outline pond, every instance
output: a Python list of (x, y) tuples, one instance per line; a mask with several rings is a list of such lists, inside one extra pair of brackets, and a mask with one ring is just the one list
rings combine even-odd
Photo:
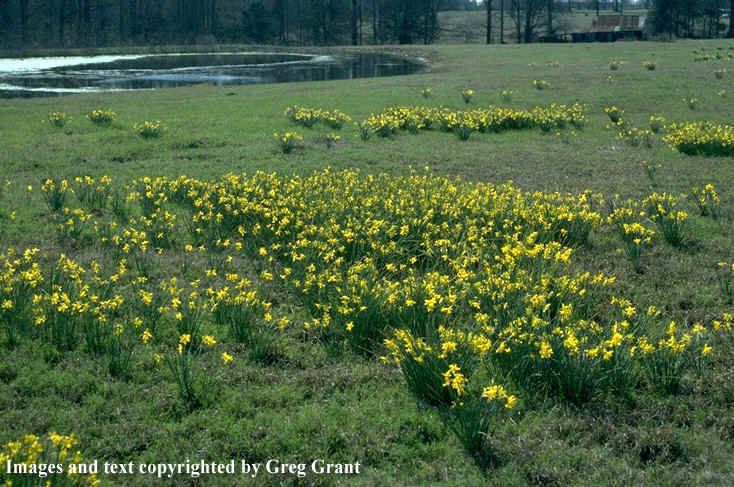
[(59, 57), (17, 59), (0, 59), (0, 98), (51, 96), (78, 93), (154, 89), (206, 83), (218, 86), (301, 81), (316, 81), (401, 75), (417, 73), (425, 70), (425, 66), (398, 57), (380, 54), (319, 55), (312, 54), (250, 52), (246, 53), (123, 55), (115, 56)]

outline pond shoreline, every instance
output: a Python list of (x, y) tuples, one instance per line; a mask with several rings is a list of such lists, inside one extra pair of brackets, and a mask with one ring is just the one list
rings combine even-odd
[(426, 69), (431, 69), (438, 58), (438, 53), (426, 46), (374, 45), (350, 46), (291, 46), (244, 44), (205, 44), (199, 45), (128, 46), (89, 48), (26, 49), (20, 50), (0, 50), (0, 58), (20, 59), (48, 57), (119, 55), (152, 55), (175, 54), (222, 54), (228, 52), (246, 52), (255, 50), (282, 53), (315, 54), (319, 55), (328, 54), (369, 53), (394, 55), (421, 65)]
[(204, 52), (142, 52), (136, 53), (118, 52), (114, 54), (95, 52), (91, 56), (63, 55), (23, 58), (0, 58), (0, 98), (21, 98), (128, 90), (162, 89), (195, 84), (234, 85), (328, 80), (396, 76), (431, 72), (430, 65), (425, 58), (393, 50), (351, 49), (308, 49), (236, 48), (221, 45), (217, 50), (209, 48)]

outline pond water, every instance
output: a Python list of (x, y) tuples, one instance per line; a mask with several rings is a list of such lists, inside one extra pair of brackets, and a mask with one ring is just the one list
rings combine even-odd
[(264, 83), (329, 80), (413, 74), (425, 70), (423, 65), (392, 56), (379, 54), (355, 54), (330, 56), (309, 54), (252, 52), (247, 53), (185, 54), (31, 58), (27, 59), (0, 59), (0, 98), (51, 96), (78, 93), (167, 88), (194, 84), (207, 83), (219, 86)]

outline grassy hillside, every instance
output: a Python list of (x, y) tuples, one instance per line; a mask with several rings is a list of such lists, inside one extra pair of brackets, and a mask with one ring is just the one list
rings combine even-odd
[[(399, 54), (426, 58), (432, 72), (406, 77), (231, 87), (202, 86), (133, 93), (97, 94), (26, 100), (0, 100), (0, 181), (0, 248), (39, 248), (39, 253), (15, 264), (5, 251), (0, 326), (0, 444), (29, 434), (74, 433), (84, 459), (118, 463), (247, 462), (361, 463), (360, 475), (260, 474), (251, 485), (730, 485), (734, 480), (734, 352), (725, 314), (734, 310), (723, 286), (734, 282), (716, 263), (734, 261), (733, 158), (686, 155), (674, 149), (658, 133), (637, 144), (612, 126), (604, 108), (619, 107), (629, 128), (647, 129), (651, 115), (665, 117), (665, 124), (697, 120), (731, 124), (734, 42), (720, 41), (517, 46), (448, 45), (402, 48)], [(470, 376), (464, 396), (450, 385), (437, 388), (457, 400), (454, 406), (414, 398), (399, 367), (378, 357), (391, 355), (382, 340), (407, 323), (387, 299), (365, 309), (379, 311), (366, 324), (369, 342), (356, 344), (337, 310), (342, 294), (365, 296), (389, 282), (429, 279), (432, 271), (447, 277), (435, 285), (445, 303), (411, 324), (445, 326), (492, 335), (474, 322), (470, 285), (450, 310), (451, 295), (467, 277), (459, 270), (482, 275), (481, 264), (520, 246), (534, 241), (573, 248), (570, 261), (537, 268), (527, 258), (512, 279), (561, 284), (564, 276), (603, 272), (617, 277), (615, 283), (574, 302), (573, 320), (613, 325), (625, 313), (635, 332), (668, 339), (669, 321), (675, 321), (677, 340), (693, 337), (685, 360), (665, 355), (654, 372), (639, 353), (610, 371), (600, 359), (583, 382), (591, 394), (571, 397), (561, 384), (563, 345), (555, 344), (553, 331), (537, 341), (556, 345), (547, 367), (533, 368), (546, 348), (525, 355), (526, 375), (493, 351)], [(353, 122), (336, 131), (320, 123), (309, 129), (292, 123), (283, 111), (293, 105), (343, 111), (357, 123), (392, 106), (423, 106), (456, 112), (498, 104), (519, 112), (553, 104), (584, 105), (584, 127), (530, 128), (489, 133), (472, 132), (467, 141), (437, 128), (361, 140)], [(666, 191), (687, 216), (681, 244), (669, 245), (650, 215), (639, 220), (656, 233), (636, 266), (626, 258), (616, 225), (605, 222), (615, 205)], [(517, 406), (496, 410), (481, 448), (496, 455), (490, 462), (467, 452), (451, 428), (471, 396), (493, 381), (517, 397)], [(244, 278), (255, 292), (252, 335), (240, 340), (211, 311), (185, 306)], [(241, 475), (208, 475), (201, 482), (182, 474), (158, 481), (146, 475), (99, 475), (103, 485), (243, 485)], [(319, 273), (313, 292), (302, 287), (312, 272), (284, 253), (298, 244), (286, 232), (310, 232), (307, 225), (292, 228), (283, 218), (318, 221), (306, 246)], [(124, 302), (105, 305), (106, 326), (85, 328), (97, 314), (59, 312), (53, 284), (92, 308), (118, 294)], [(570, 239), (555, 192), (572, 194), (569, 223), (586, 209), (599, 217), (587, 238)], [(44, 278), (22, 304), (8, 268), (23, 269), (38, 261)], [(712, 183), (720, 198), (715, 217), (701, 214), (691, 191)], [(187, 393), (166, 362), (186, 359), (194, 372), (195, 392)], [(186, 325), (217, 339), (212, 348), (180, 342)], [(296, 130), (304, 139), (290, 154), (282, 152), (274, 135)], [(165, 128), (161, 137), (144, 139), (131, 126), (158, 119)], [(117, 115), (109, 127), (94, 126), (85, 115), (99, 108), (111, 108)], [(433, 207), (437, 226), (402, 233), (400, 222), (420, 221)], [(248, 205), (252, 220), (234, 218), (217, 195)], [(47, 179), (70, 181), (76, 195), (41, 189)], [(198, 197), (219, 206), (209, 220), (197, 220)], [(329, 249), (364, 266), (343, 268), (325, 256)], [(48, 123), (49, 112), (63, 112), (72, 119), (59, 129)], [(258, 170), (276, 175), (220, 182), (225, 173), (255, 175)], [(83, 198), (83, 175), (96, 180), (90, 191), (110, 199)], [(346, 277), (357, 272), (369, 284), (358, 292)], [(497, 217), (497, 237), (486, 234), (488, 214)], [(282, 234), (255, 231), (256, 222), (284, 229)], [(146, 304), (141, 291), (150, 291), (165, 309)], [(611, 302), (611, 297), (629, 298), (632, 312)], [(388, 223), (372, 235), (367, 227), (380, 219)], [(509, 224), (494, 211), (508, 203)], [(630, 379), (608, 386), (598, 376)], [(341, 136), (330, 149), (324, 141), (330, 132)], [(334, 328), (318, 328), (333, 310)], [(473, 89), (470, 105), (462, 102), (461, 91)], [(142, 240), (124, 229), (148, 229)], [(564, 231), (547, 230), (546, 216)], [(517, 305), (518, 316), (524, 316), (529, 302)], [(549, 201), (545, 218), (536, 202)], [(61, 254), (85, 268), (80, 274)], [(518, 291), (521, 301), (531, 296), (530, 288)], [(396, 249), (381, 236), (395, 234)], [(534, 88), (535, 79), (549, 83), (544, 90)], [(551, 323), (563, 319), (537, 312)], [(493, 186), (513, 181), (513, 189)], [(491, 335), (494, 351), (501, 339)]]

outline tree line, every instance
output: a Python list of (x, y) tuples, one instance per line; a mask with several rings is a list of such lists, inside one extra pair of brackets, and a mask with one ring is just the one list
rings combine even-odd
[[(706, 38), (719, 37), (723, 35), (727, 37), (734, 37), (734, 21), (731, 17), (734, 12), (734, 0), (656, 0), (653, 5), (652, 16), (652, 27), (656, 32), (665, 33), (679, 37), (693, 37)], [(728, 15), (728, 28), (723, 21), (725, 15)]]
[[(564, 13), (580, 7), (588, 9), (613, 9), (623, 14), (627, 0), (329, 0), (0, 0), (0, 48), (38, 47), (85, 47), (166, 44), (248, 43), (293, 45), (380, 44), (395, 43), (406, 44), (435, 42), (441, 31), (438, 13), (443, 10), (471, 10), (482, 9), (486, 11), (486, 43), (506, 40), (505, 32), (513, 31), (516, 42), (533, 42), (541, 35), (553, 36), (561, 25), (557, 19)], [(734, 36), (732, 25), (726, 31), (723, 19), (726, 9), (734, 9), (734, 0), (644, 0), (642, 5), (650, 8), (650, 25), (653, 31), (683, 37), (716, 37), (726, 34)]]
[[(597, 15), (602, 11), (622, 14), (631, 7), (648, 9), (645, 30), (652, 34), (666, 34), (678, 37), (699, 38), (734, 37), (734, 21), (730, 18), (734, 11), (734, 0), (644, 0), (633, 4), (627, 0), (593, 0), (582, 2), (558, 0), (483, 0), (483, 5), (486, 11), (486, 43), (494, 42), (493, 31), (497, 29), (498, 23), (500, 31), (496, 39), (505, 41), (505, 19), (508, 15), (512, 25), (508, 27), (514, 30), (517, 43), (532, 42), (540, 36), (552, 38), (557, 34), (562, 23), (556, 23), (557, 18), (580, 7), (589, 10), (595, 10)], [(723, 21), (725, 16), (729, 17), (728, 25)]]
[(0, 0), (0, 44), (3, 48), (22, 47), (75, 47), (137, 44), (254, 43), (317, 45), (337, 44), (430, 43), (437, 38), (439, 31), (437, 15), (440, 8), (477, 8), (471, 0)]

